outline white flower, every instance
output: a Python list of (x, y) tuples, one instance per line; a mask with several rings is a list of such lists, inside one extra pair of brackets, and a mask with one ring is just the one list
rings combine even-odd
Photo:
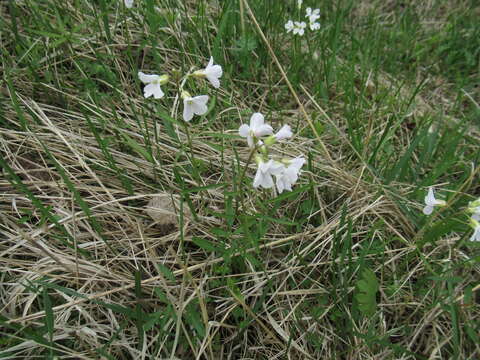
[(297, 6), (299, 10), (301, 9), (303, 2), (303, 0), (297, 0)]
[(254, 138), (258, 138), (262, 136), (269, 135), (273, 134), (273, 128), (269, 125), (264, 123), (264, 116), (260, 113), (254, 113), (251, 117), (250, 121), (250, 125), (244, 124), (240, 126), (239, 131), (239, 135), (242, 137), (246, 137), (249, 148), (253, 148), (255, 143)]
[(292, 20), (290, 20), (284, 25), (287, 32), (288, 33), (294, 29), (294, 24)]
[(205, 69), (196, 71), (192, 74), (195, 76), (200, 77), (206, 77), (209, 81), (215, 88), (219, 88), (220, 87), (220, 83), (219, 78), (223, 75), (223, 71), (221, 66), (217, 64), (218, 65), (213, 65), (214, 60), (213, 57), (211, 57), (207, 66)]
[(167, 75), (158, 76), (160, 75), (147, 75), (142, 72), (138, 72), (138, 76), (141, 82), (145, 84), (144, 91), (144, 97), (147, 98), (153, 95), (154, 99), (159, 99), (163, 97), (165, 93), (161, 89), (160, 85), (162, 85), (169, 81)]
[(192, 97), (186, 92), (182, 92), (182, 96), (184, 103), (184, 107), (183, 116), (184, 120), (188, 122), (192, 119), (194, 114), (198, 115), (202, 115), (206, 113), (208, 109), (207, 104), (209, 98), (208, 95), (203, 95)]
[(263, 162), (263, 160), (259, 160), (257, 171), (254, 179), (253, 186), (254, 188), (258, 188), (260, 185), (264, 188), (270, 188), (274, 186), (274, 182), (271, 175), (276, 175), (282, 173), (284, 170), (284, 165), (280, 163), (273, 160), (269, 160), (268, 162)]
[(316, 22), (320, 17), (320, 9), (316, 9), (312, 10), (309, 6), (306, 10), (306, 15), (305, 17), (309, 18), (309, 22), (312, 23)]
[(433, 187), (429, 187), (428, 193), (426, 197), (425, 198), (425, 202), (426, 206), (424, 207), (423, 212), (425, 215), (429, 215), (432, 213), (435, 206), (445, 206), (446, 202), (442, 200), (437, 200), (434, 195)]
[(303, 37), (306, 26), (306, 23), (304, 22), (294, 22), (293, 35), (297, 34)]
[(284, 171), (277, 175), (276, 175), (276, 183), (278, 192), (281, 193), (285, 190), (292, 191), (292, 187), (296, 182), (298, 180), (298, 176), (301, 168), (305, 162), (305, 159), (302, 157), (299, 157), (292, 159), (287, 167), (284, 167)]
[(470, 239), (470, 241), (480, 241), (480, 224), (477, 220), (472, 217), (470, 220), (471, 221), (471, 225), (474, 229), (474, 231)]
[(132, 8), (133, 6), (133, 1), (135, 0), (124, 0), (124, 3), (127, 8)]
[(309, 25), (310, 29), (313, 31), (320, 29), (320, 23), (316, 22), (310, 22)]
[(288, 138), (289, 138), (293, 135), (291, 129), (292, 128), (288, 125), (283, 125), (281, 129), (274, 135), (276, 140), (278, 141), (281, 140)]

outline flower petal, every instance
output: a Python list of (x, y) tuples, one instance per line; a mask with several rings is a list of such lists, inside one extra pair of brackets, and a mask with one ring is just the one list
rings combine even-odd
[(476, 227), (474, 230), (474, 231), (470, 239), (470, 241), (480, 241), (480, 227)]
[(262, 171), (261, 173), (260, 168), (258, 168), (253, 182), (253, 186), (254, 188), (258, 188), (260, 185), (262, 181), (262, 176), (263, 178)]
[(284, 26), (287, 31), (287, 33), (293, 30), (294, 26), (294, 24), (292, 20), (289, 20)]
[(431, 187), (429, 187), (428, 193), (424, 200), (425, 200), (425, 204), (429, 206), (434, 206), (436, 201), (434, 194), (433, 188)]
[(249, 135), (250, 127), (246, 124), (242, 124), (239, 128), (239, 135), (242, 137), (247, 137)]
[(213, 65), (214, 61), (213, 56), (211, 56), (209, 61), (207, 65), (207, 68), (211, 67)]
[(185, 121), (189, 122), (193, 117), (193, 112), (191, 104), (189, 100), (191, 99), (189, 98), (185, 99), (184, 100), (184, 106), (183, 117)]
[(275, 161), (270, 165), (269, 172), (273, 175), (278, 175), (282, 174), (285, 170), (285, 166), (281, 163)]
[(313, 31), (320, 29), (320, 23), (316, 22), (311, 22), (309, 25), (310, 29)]
[(208, 80), (212, 85), (215, 88), (219, 88), (220, 86), (220, 82), (217, 76), (212, 76), (212, 75), (207, 73), (206, 76)]
[(261, 186), (266, 189), (268, 189), (274, 186), (274, 183), (271, 175), (269, 174), (264, 174), (262, 177), (262, 179)]
[(281, 194), (285, 188), (284, 182), (281, 177), (279, 177), (276, 179), (276, 183), (277, 189), (279, 194)]
[(281, 129), (275, 134), (275, 137), (277, 141), (282, 140), (288, 138), (290, 138), (293, 134), (289, 125), (283, 125)]
[(164, 96), (164, 92), (161, 89), (160, 84), (156, 83), (148, 83), (144, 88), (144, 97), (147, 98), (153, 95), (153, 96), (155, 99), (159, 99), (163, 97)]
[(256, 131), (256, 129), (264, 124), (264, 116), (260, 113), (255, 113), (251, 116), (250, 123), (250, 128), (254, 131)]
[(191, 105), (193, 113), (197, 115), (201, 115), (205, 114), (208, 110), (208, 108), (206, 104), (207, 103), (209, 98), (208, 95), (201, 95), (193, 98), (193, 101)]
[(138, 72), (138, 76), (141, 82), (145, 84), (148, 84), (155, 81), (159, 80), (160, 76), (158, 75), (149, 75), (142, 72)]
[(434, 206), (426, 205), (423, 210), (423, 212), (425, 215), (429, 215), (432, 214), (434, 208), (432, 207)]
[(255, 131), (254, 131), (256, 136), (259, 137), (267, 135), (271, 135), (273, 133), (273, 129), (270, 125), (264, 124), (255, 129)]
[(301, 168), (305, 162), (306, 161), (305, 158), (301, 157), (299, 157), (292, 159), (290, 162), (289, 168), (293, 168), (294, 170), (298, 172)]

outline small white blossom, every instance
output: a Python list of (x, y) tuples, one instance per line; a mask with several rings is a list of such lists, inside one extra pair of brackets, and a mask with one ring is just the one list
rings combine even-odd
[(133, 6), (133, 4), (134, 0), (124, 0), (124, 3), (127, 8), (132, 8)]
[(298, 21), (294, 22), (293, 35), (297, 34), (301, 36), (303, 36), (305, 31), (306, 25), (306, 23), (304, 22), (296, 22)]
[(298, 179), (299, 174), (301, 168), (305, 162), (305, 159), (302, 157), (299, 157), (292, 159), (287, 167), (284, 167), (283, 171), (276, 176), (276, 183), (278, 192), (281, 193), (285, 190), (292, 191), (292, 187)]
[(320, 29), (320, 23), (316, 22), (311, 22), (310, 21), (309, 26), (312, 31), (316, 31), (316, 30)]
[(470, 239), (470, 241), (480, 241), (480, 224), (476, 219), (472, 218), (470, 219), (471, 223), (472, 228), (473, 226), (474, 231)]
[(269, 125), (264, 123), (264, 116), (260, 113), (254, 113), (251, 117), (250, 121), (250, 125), (244, 124), (240, 126), (239, 131), (239, 136), (247, 138), (248, 147), (253, 148), (255, 143), (254, 138), (258, 138), (262, 136), (269, 135), (273, 134), (273, 128)]
[(303, 0), (297, 0), (297, 6), (299, 10), (301, 9), (303, 2)]
[(273, 187), (274, 183), (272, 175), (278, 175), (284, 171), (284, 165), (280, 163), (273, 160), (269, 160), (268, 162), (263, 162), (263, 160), (259, 160), (257, 171), (254, 179), (253, 186), (254, 188), (258, 188), (260, 186), (267, 189)]
[(184, 120), (188, 122), (192, 119), (194, 114), (197, 115), (202, 115), (206, 113), (208, 109), (207, 104), (209, 98), (208, 95), (203, 95), (192, 97), (187, 93), (185, 91), (182, 96), (184, 103), (184, 107), (183, 116)]
[(294, 27), (294, 24), (292, 20), (290, 20), (284, 25), (287, 32), (288, 33), (292, 31), (293, 31)]
[(153, 95), (154, 99), (159, 99), (163, 97), (164, 93), (159, 85), (165, 84), (169, 80), (167, 75), (158, 76), (160, 75), (147, 75), (142, 72), (138, 72), (138, 76), (141, 82), (145, 84), (144, 91), (144, 97), (147, 98)]
[(423, 210), (424, 215), (429, 215), (432, 213), (435, 206), (445, 206), (446, 202), (443, 200), (437, 200), (434, 195), (433, 187), (429, 187), (428, 193), (424, 200), (426, 205)]
[(196, 71), (193, 75), (195, 76), (202, 77), (206, 77), (209, 81), (215, 88), (219, 88), (220, 87), (220, 83), (219, 78), (223, 75), (223, 71), (221, 66), (217, 64), (218, 65), (213, 64), (214, 60), (213, 57), (211, 57), (207, 66), (205, 69)]
[(289, 138), (293, 135), (291, 129), (292, 128), (288, 125), (283, 125), (281, 129), (274, 135), (277, 141)]
[(312, 23), (316, 22), (320, 17), (320, 9), (316, 9), (312, 10), (309, 6), (306, 10), (306, 15), (305, 17), (309, 18), (309, 22)]

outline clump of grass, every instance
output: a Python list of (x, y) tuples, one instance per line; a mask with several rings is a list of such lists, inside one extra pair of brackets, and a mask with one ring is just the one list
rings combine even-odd
[[(0, 276), (0, 356), (7, 358), (165, 358), (191, 359), (250, 358), (391, 358), (414, 359), (443, 358), (475, 359), (479, 356), (478, 245), (468, 241), (469, 231), (462, 210), (479, 195), (479, 131), (473, 115), (478, 109), (474, 76), (479, 64), (475, 46), (470, 44), (479, 27), (472, 19), (473, 3), (420, 4), (407, 2), (403, 7), (374, 2), (324, 2), (320, 30), (310, 37), (294, 38), (284, 32), (284, 22), (298, 11), (296, 2), (205, 1), (136, 1), (133, 9), (125, 9), (122, 1), (66, 2), (24, 0), (0, 4), (1, 87), (0, 92)], [(279, 155), (306, 154), (306, 171), (294, 190), (277, 196), (251, 189), (252, 166), (238, 185), (238, 179), (250, 155), (236, 131), (254, 111), (261, 111), (277, 127), (286, 122), (295, 124), (296, 141), (279, 148)], [(214, 105), (204, 117), (194, 119), (188, 139), (179, 115), (169, 107), (170, 101), (145, 101), (136, 75), (139, 69), (186, 71), (207, 61), (211, 54), (224, 68), (222, 87), (212, 98)], [(427, 186), (440, 188), (450, 206), (426, 219), (421, 210)], [(170, 199), (167, 218), (156, 220), (151, 207), (160, 195)]]

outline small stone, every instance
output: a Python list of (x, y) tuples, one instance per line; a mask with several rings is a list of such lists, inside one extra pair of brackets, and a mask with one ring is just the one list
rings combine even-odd
[[(169, 194), (163, 193), (165, 194), (160, 194), (153, 197), (152, 198), (147, 205), (146, 209), (146, 213), (156, 222), (162, 225), (178, 224), (178, 217), (180, 209), (180, 201), (177, 196), (173, 196)], [(187, 205), (184, 203), (183, 210), (184, 217), (190, 217), (191, 213)]]

